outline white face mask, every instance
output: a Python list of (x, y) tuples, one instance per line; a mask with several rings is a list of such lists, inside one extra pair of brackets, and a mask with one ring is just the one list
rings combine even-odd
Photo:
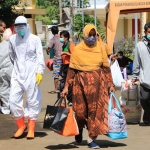
[(119, 59), (122, 59), (123, 56), (118, 56)]

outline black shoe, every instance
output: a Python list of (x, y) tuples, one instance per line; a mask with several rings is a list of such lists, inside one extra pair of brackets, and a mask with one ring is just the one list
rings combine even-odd
[(150, 116), (144, 112), (143, 119), (143, 121), (145, 125), (149, 125), (150, 121)]
[(82, 138), (83, 129), (79, 129), (79, 134), (75, 136), (75, 139), (77, 143), (81, 143), (82, 141), (83, 136)]

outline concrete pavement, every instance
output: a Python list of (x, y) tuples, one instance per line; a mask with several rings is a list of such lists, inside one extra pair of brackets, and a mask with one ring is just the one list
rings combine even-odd
[[(80, 149), (83, 150), (90, 149), (86, 147), (87, 132), (85, 128), (83, 137), (84, 136), (82, 144), (78, 145), (74, 142), (74, 137), (65, 137), (58, 135), (52, 131), (42, 129), (43, 121), (47, 104), (49, 104), (53, 105), (55, 100), (56, 100), (56, 95), (54, 94), (48, 94), (47, 91), (49, 90), (53, 90), (54, 86), (53, 85), (53, 81), (51, 77), (51, 74), (47, 68), (46, 68), (42, 84), (41, 84), (43, 96), (42, 110), (38, 118), (35, 131), (35, 139), (33, 140), (27, 140), (25, 137), (27, 133), (28, 132), (25, 132), (24, 137), (20, 139), (17, 139), (11, 138), (16, 129), (16, 126), (13, 120), (10, 115), (0, 115), (0, 150), (61, 150), (65, 149), (74, 150)], [(105, 136), (99, 136), (96, 142), (100, 145), (101, 149), (105, 149), (107, 148), (110, 150), (150, 150), (150, 126), (140, 126), (137, 124), (131, 124), (127, 126), (128, 130), (129, 137), (127, 139), (114, 141)], [(49, 57), (44, 54), (46, 59)]]

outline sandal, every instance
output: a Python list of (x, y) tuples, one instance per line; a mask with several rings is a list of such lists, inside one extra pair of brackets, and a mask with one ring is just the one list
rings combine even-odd
[(56, 94), (56, 91), (48, 91), (49, 94)]
[(58, 90), (54, 91), (57, 93), (60, 93), (60, 91)]

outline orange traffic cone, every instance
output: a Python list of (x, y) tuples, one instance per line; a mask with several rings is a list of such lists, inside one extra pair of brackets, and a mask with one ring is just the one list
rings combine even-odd
[(34, 139), (34, 132), (35, 124), (35, 120), (28, 120), (28, 130), (27, 139)]
[(17, 138), (21, 136), (26, 129), (26, 126), (24, 122), (24, 117), (23, 117), (18, 120), (16, 120), (16, 123), (18, 127), (18, 129), (14, 135), (15, 138)]

